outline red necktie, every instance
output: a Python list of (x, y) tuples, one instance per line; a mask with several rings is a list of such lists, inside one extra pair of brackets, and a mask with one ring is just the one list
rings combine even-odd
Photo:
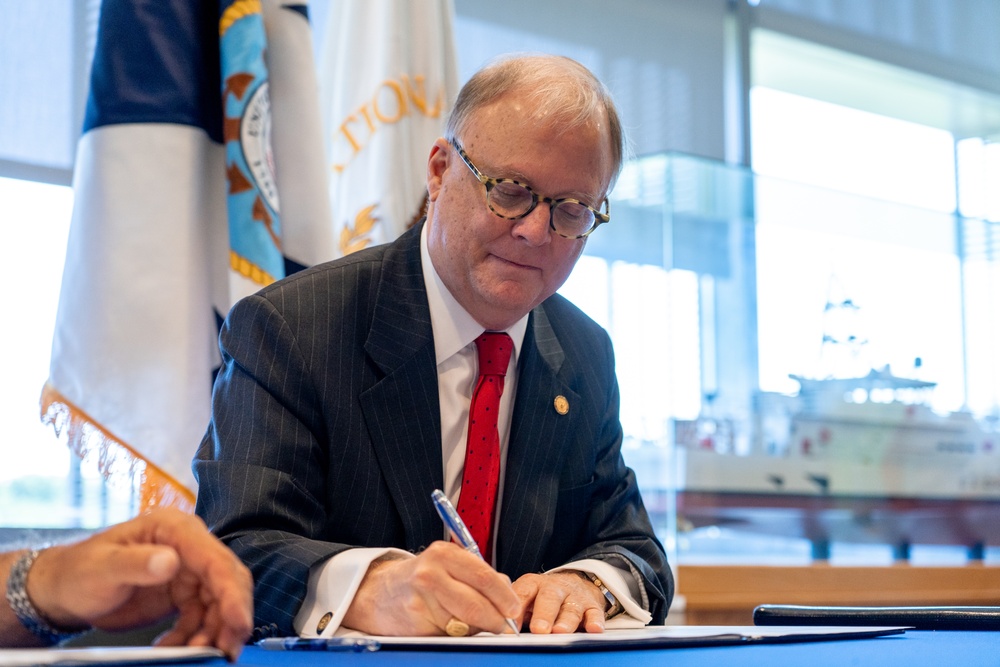
[(500, 466), (499, 434), (497, 428), (500, 398), (503, 390), (505, 376), (513, 346), (512, 339), (505, 333), (485, 332), (476, 339), (479, 362), (479, 377), (472, 396), (463, 481), (457, 510), (477, 543), (484, 559), (491, 562), (492, 546), (491, 542)]

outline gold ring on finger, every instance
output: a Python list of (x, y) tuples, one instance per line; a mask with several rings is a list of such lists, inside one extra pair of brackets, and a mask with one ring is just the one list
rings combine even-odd
[(464, 637), (468, 635), (470, 628), (468, 624), (453, 617), (446, 623), (445, 630), (448, 635), (454, 637)]

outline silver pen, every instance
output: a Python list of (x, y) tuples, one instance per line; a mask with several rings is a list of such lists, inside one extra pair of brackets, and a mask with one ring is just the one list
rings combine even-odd
[[(485, 561), (475, 540), (450, 501), (442, 491), (435, 489), (431, 495), (435, 507), (445, 526), (455, 541), (467, 551)], [(515, 622), (512, 618), (505, 618), (506, 622), (515, 634), (519, 635), (520, 633)]]

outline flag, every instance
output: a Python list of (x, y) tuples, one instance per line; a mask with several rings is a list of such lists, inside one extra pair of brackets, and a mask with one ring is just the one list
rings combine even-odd
[(74, 172), (74, 207), (47, 382), (41, 394), (42, 417), (82, 457), (96, 457), (102, 473), (139, 483), (141, 509), (164, 504), (192, 510), (196, 490), (190, 462), (209, 421), (211, 385), (220, 363), (216, 339), (222, 320), (235, 300), (297, 269), (330, 258), (334, 252), (322, 144), (317, 85), (305, 4), (270, 0), (106, 0), (102, 5), (86, 115)]
[(432, 142), (443, 133), (443, 125), (458, 88), (451, 0), (341, 0), (331, 12), (323, 56), (320, 63), (321, 109), (327, 132), (327, 154), (330, 160), (330, 192), (335, 238), (341, 255), (395, 238), (422, 217), (426, 192), (426, 165)]

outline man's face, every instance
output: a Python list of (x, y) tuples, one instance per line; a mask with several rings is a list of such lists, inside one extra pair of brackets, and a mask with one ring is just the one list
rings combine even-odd
[[(430, 256), (445, 285), (468, 312), (487, 329), (505, 329), (551, 295), (564, 283), (585, 246), (585, 239), (572, 240), (559, 236), (549, 228), (550, 207), (543, 202), (522, 219), (508, 220), (495, 215), (487, 206), (485, 189), (448, 141), (440, 138), (432, 149), (428, 165), (428, 240)], [(459, 140), (473, 164), (487, 177), (516, 179), (541, 196), (576, 198), (596, 208), (602, 204), (611, 177), (612, 159), (605, 119), (568, 130), (560, 122), (547, 119), (514, 93), (472, 114)]]

